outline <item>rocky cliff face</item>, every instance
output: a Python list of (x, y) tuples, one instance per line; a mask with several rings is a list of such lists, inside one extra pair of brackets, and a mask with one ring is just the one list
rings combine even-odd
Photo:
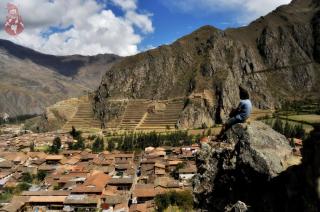
[(186, 106), (181, 114), (180, 115), (178, 124), (177, 122), (177, 127), (181, 129), (199, 128), (203, 128), (209, 126), (213, 126), (215, 123), (213, 119), (214, 115), (213, 111), (210, 110), (210, 106), (207, 104), (205, 100), (201, 99), (192, 99), (194, 100), (189, 100), (188, 104)]
[[(319, 3), (309, 0), (297, 0), (286, 6), (282, 6), (268, 15), (257, 20), (246, 27), (222, 31), (209, 26), (203, 27), (189, 35), (178, 40), (171, 45), (166, 45), (125, 59), (106, 73), (96, 93), (96, 108), (97, 114), (103, 114), (103, 107), (110, 98), (131, 98), (164, 99), (175, 97), (188, 97), (191, 93), (201, 92), (205, 89), (211, 90), (215, 95), (215, 106), (195, 108), (186, 107), (183, 118), (181, 122), (192, 125), (198, 117), (205, 117), (215, 119), (211, 123), (202, 118), (201, 122), (210, 125), (223, 117), (222, 113), (227, 114), (231, 108), (236, 106), (239, 100), (238, 93), (239, 86), (246, 88), (251, 94), (255, 106), (262, 108), (272, 108), (280, 106), (283, 100), (297, 99), (308, 97), (319, 97), (319, 86), (320, 72), (318, 63), (313, 61), (319, 61)], [(190, 121), (186, 121), (186, 117), (190, 117)], [(106, 121), (105, 117), (99, 117)]]
[(221, 143), (213, 143), (210, 145), (203, 145), (202, 150), (198, 153), (197, 162), (198, 173), (194, 179), (194, 191), (195, 199), (199, 207), (205, 210), (212, 211), (227, 211), (234, 205), (243, 207), (243, 202), (249, 211), (319, 211), (320, 207), (319, 203), (320, 197), (317, 193), (317, 188), (320, 174), (319, 169), (319, 134), (313, 133), (311, 138), (304, 143), (302, 165), (296, 157), (291, 154), (292, 151), (287, 139), (283, 136), (274, 131), (268, 126), (259, 122), (253, 122), (249, 124), (237, 124), (227, 131), (225, 141)]

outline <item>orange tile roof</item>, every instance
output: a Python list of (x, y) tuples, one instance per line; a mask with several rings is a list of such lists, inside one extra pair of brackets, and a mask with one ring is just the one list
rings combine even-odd
[(133, 153), (127, 154), (119, 153), (121, 154), (114, 154), (114, 157), (117, 158), (133, 158), (134, 156), (134, 154)]
[(47, 155), (46, 158), (46, 160), (62, 160), (64, 158), (63, 155)]
[(104, 189), (107, 184), (111, 178), (112, 177), (103, 173), (97, 173), (88, 177), (84, 183), (84, 184), (78, 186), (73, 189), (72, 192), (77, 193), (90, 193), (103, 192)]
[(133, 204), (130, 206), (130, 210), (128, 211), (133, 212), (147, 212), (147, 204)]
[(133, 192), (133, 196), (138, 197), (154, 197), (156, 196), (156, 192), (153, 184), (137, 184), (134, 189)]
[(67, 196), (31, 196), (29, 200), (29, 202), (33, 202), (46, 203), (63, 203), (65, 201), (66, 197)]

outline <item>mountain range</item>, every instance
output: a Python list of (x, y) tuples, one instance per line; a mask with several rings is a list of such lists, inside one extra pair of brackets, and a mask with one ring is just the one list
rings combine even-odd
[[(184, 128), (199, 127), (204, 124), (210, 126), (223, 120), (233, 107), (236, 107), (239, 101), (239, 87), (245, 88), (249, 92), (255, 108), (272, 109), (280, 107), (284, 102), (296, 100), (313, 99), (320, 99), (320, 10), (319, 1), (313, 0), (294, 0), (288, 5), (281, 6), (267, 15), (256, 20), (247, 26), (233, 29), (220, 30), (210, 26), (205, 26), (179, 39), (171, 45), (167, 45), (123, 59), (106, 72), (98, 89), (95, 94), (95, 111), (98, 117), (106, 123), (114, 118), (114, 116), (119, 116), (110, 101), (116, 99), (151, 99), (156, 100), (176, 98), (188, 98), (193, 95), (208, 90), (212, 93), (213, 105), (206, 104), (205, 100), (189, 99), (186, 103), (178, 123)], [(112, 112), (112, 116), (108, 115)]]
[[(263, 109), (274, 109), (280, 107), (283, 103), (288, 101), (320, 98), (320, 6), (317, 0), (294, 0), (288, 5), (282, 6), (244, 27), (222, 30), (209, 26), (202, 27), (192, 33), (181, 38), (170, 45), (165, 45), (133, 56), (122, 58), (118, 56), (109, 54), (93, 56), (82, 56), (78, 55), (66, 56), (47, 55), (5, 40), (0, 40), (0, 113), (7, 113), (11, 115), (42, 113), (46, 107), (61, 100), (82, 95), (94, 91), (94, 110), (97, 117), (106, 123), (115, 117), (119, 117), (116, 104), (109, 104), (112, 99), (138, 99), (165, 100), (175, 98), (183, 98), (187, 100), (178, 122), (181, 128), (201, 127), (202, 125), (211, 126), (224, 120), (232, 108), (238, 105), (239, 97), (239, 87), (248, 90), (255, 107)], [(189, 98), (200, 93), (211, 93), (210, 104), (204, 99)]]
[(0, 113), (6, 113), (12, 116), (27, 114), (39, 114), (43, 112), (46, 107), (52, 105), (58, 101), (72, 97), (76, 97), (92, 91), (98, 86), (104, 73), (112, 64), (120, 59), (120, 57), (112, 54), (107, 54), (92, 56), (82, 56), (78, 55), (66, 56), (57, 56), (44, 54), (22, 46), (18, 45), (6, 40), (0, 40)]

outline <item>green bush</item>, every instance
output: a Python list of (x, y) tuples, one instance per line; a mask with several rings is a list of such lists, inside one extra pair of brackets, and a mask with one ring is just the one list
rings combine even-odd
[(22, 173), (22, 174), (21, 178), (23, 182), (28, 183), (32, 183), (33, 179), (32, 175), (29, 173)]
[(78, 139), (76, 143), (72, 145), (72, 149), (75, 150), (84, 150), (85, 148), (85, 141), (83, 137), (80, 136), (76, 139)]
[(168, 208), (171, 205), (175, 205), (184, 210), (185, 211), (192, 211), (193, 207), (193, 197), (191, 192), (189, 191), (183, 191), (179, 192), (173, 191), (168, 192), (163, 194), (158, 194), (155, 198), (156, 210), (161, 212)]
[(287, 121), (285, 121), (285, 124), (278, 116), (272, 124), (272, 121), (265, 121), (265, 123), (271, 126), (276, 131), (284, 135), (288, 138), (297, 138), (301, 139), (305, 138), (306, 134), (302, 124), (291, 124)]
[(53, 141), (53, 143), (51, 147), (50, 145), (49, 152), (51, 154), (58, 154), (60, 149), (61, 149), (61, 141), (60, 137), (55, 137)]
[(95, 153), (102, 152), (104, 149), (104, 142), (103, 138), (97, 137), (92, 146), (92, 151)]
[(72, 137), (76, 140), (80, 139), (78, 138), (81, 137), (82, 132), (77, 130), (76, 130), (74, 126), (72, 126), (72, 130), (69, 132)]
[(156, 147), (163, 146), (171, 146), (192, 145), (192, 136), (189, 136), (186, 131), (176, 131), (171, 133), (163, 134), (154, 132), (146, 133), (141, 132), (137, 133), (132, 133), (126, 134), (116, 137), (111, 137), (107, 139), (108, 145), (108, 150), (110, 144), (112, 148), (117, 148), (118, 150), (125, 151), (143, 150), (147, 147), (152, 146)]
[(3, 192), (0, 195), (0, 201), (1, 203), (4, 202), (6, 203), (9, 202), (16, 193), (16, 188), (12, 187), (8, 188), (3, 188)]
[(277, 117), (274, 122), (273, 127), (274, 130), (282, 134), (283, 134), (284, 130), (283, 129), (283, 123), (281, 119)]
[(116, 148), (114, 147), (116, 147), (114, 142), (113, 141), (109, 141), (108, 144), (107, 150), (111, 152)]
[(37, 174), (37, 180), (41, 182), (42, 181), (44, 180), (47, 174), (45, 171), (41, 170), (39, 170)]
[(20, 182), (17, 186), (17, 189), (16, 187), (18, 194), (20, 192), (30, 190), (28, 189), (32, 186), (30, 184), (23, 182), (21, 184)]

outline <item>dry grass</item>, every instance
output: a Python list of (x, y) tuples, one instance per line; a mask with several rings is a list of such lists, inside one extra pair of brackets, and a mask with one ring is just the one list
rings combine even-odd
[(221, 129), (221, 127), (214, 127), (214, 128), (204, 129), (198, 129), (188, 130), (188, 134), (191, 135), (207, 135), (207, 134), (209, 130), (210, 129), (211, 131), (211, 135), (218, 135), (220, 133)]
[(256, 120), (263, 117), (268, 116), (270, 116), (271, 117), (274, 112), (274, 110), (264, 110), (256, 108), (253, 108), (252, 115), (251, 113), (250, 119), (252, 120)]

